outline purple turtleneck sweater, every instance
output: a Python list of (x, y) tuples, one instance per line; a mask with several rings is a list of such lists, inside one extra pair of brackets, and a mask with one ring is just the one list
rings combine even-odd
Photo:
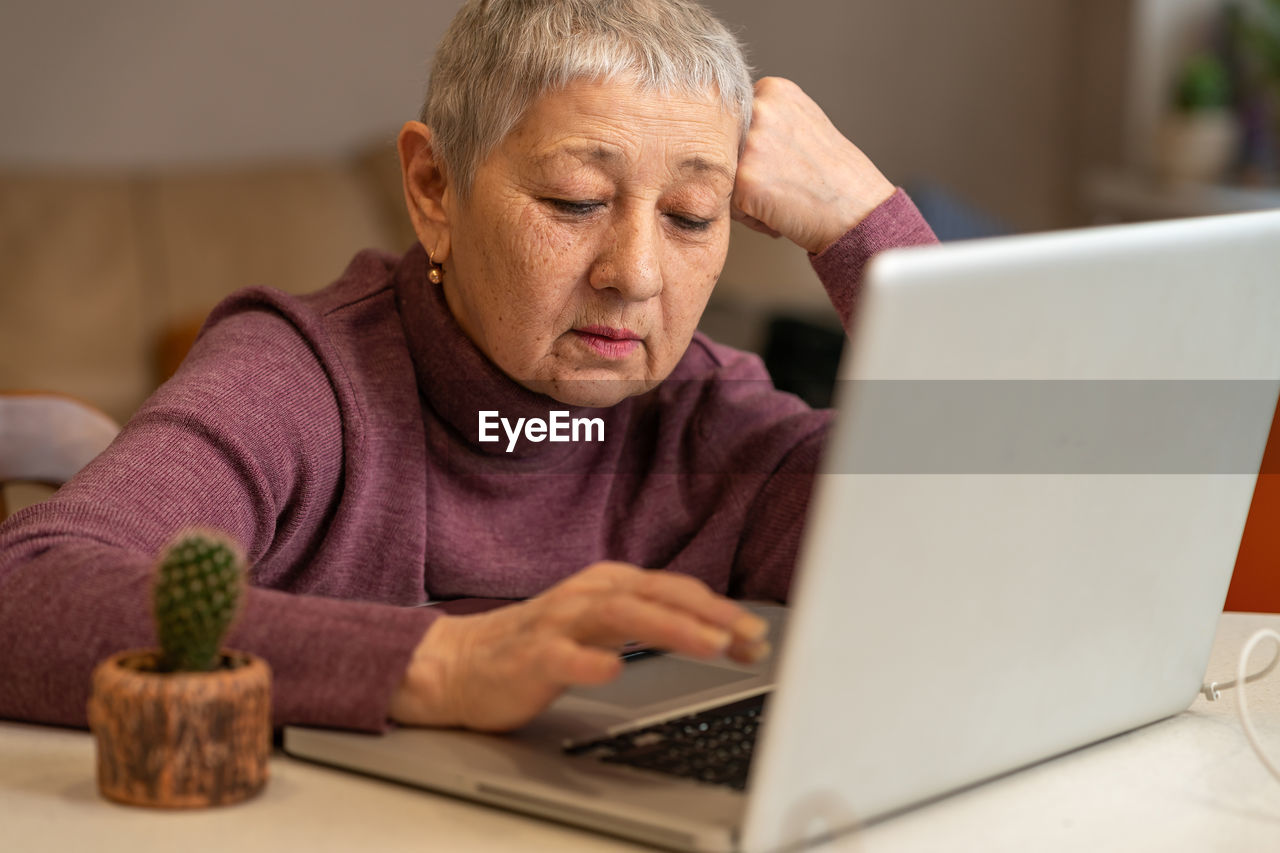
[[(0, 717), (83, 726), (90, 671), (96, 661), (117, 650), (154, 644), (148, 587), (155, 555), (179, 530), (193, 525), (223, 529), (244, 546), (253, 583), (227, 645), (264, 656), (274, 671), (274, 722), (380, 730), (411, 653), (436, 615), (426, 601), (463, 597), (527, 598), (595, 561), (609, 559), (696, 575), (720, 593), (749, 598), (786, 599), (810, 488), (830, 416), (773, 389), (759, 359), (697, 335), (670, 377), (656, 388), (605, 410), (574, 410), (511, 382), (465, 337), (427, 276), (426, 254), (419, 246), (400, 258), (362, 251), (333, 285), (301, 298), (261, 288), (238, 292), (215, 309), (180, 372), (141, 407), (111, 447), (49, 500), (14, 515), (0, 529)], [(880, 248), (933, 242), (933, 234), (901, 191), (812, 262), (847, 327), (863, 264)], [(546, 419), (553, 409), (603, 419), (605, 440), (576, 443), (477, 441), (478, 411)]]

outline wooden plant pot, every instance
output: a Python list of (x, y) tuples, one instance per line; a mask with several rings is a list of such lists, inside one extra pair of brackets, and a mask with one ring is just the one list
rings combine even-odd
[(223, 652), (223, 668), (201, 673), (165, 673), (157, 671), (158, 651), (132, 650), (119, 653), (101, 662), (94, 671), (87, 718), (97, 741), (98, 788), (106, 798), (126, 804), (166, 808), (187, 808), (232, 804), (256, 795), (266, 783), (271, 746), (270, 699), (270, 669), (263, 659), (236, 651)]

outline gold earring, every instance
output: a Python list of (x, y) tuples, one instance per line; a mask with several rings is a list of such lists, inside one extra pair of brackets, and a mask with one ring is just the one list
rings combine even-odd
[(430, 268), (427, 275), (428, 280), (433, 284), (438, 285), (443, 281), (443, 268), (441, 264), (437, 264), (434, 260), (434, 250), (429, 253), (429, 260)]

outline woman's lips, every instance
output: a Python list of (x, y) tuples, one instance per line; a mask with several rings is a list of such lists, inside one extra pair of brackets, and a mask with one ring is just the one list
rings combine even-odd
[(641, 338), (638, 334), (628, 329), (618, 329), (605, 326), (593, 325), (572, 329), (573, 334), (596, 354), (609, 359), (622, 359), (639, 347)]

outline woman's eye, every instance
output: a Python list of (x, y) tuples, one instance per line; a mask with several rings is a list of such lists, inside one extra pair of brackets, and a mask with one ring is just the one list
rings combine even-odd
[(712, 220), (699, 219), (678, 214), (668, 214), (669, 219), (680, 229), (691, 232), (699, 232), (707, 230)]
[(603, 206), (603, 202), (589, 201), (577, 201), (554, 198), (548, 198), (543, 200), (559, 212), (577, 216), (586, 216)]

